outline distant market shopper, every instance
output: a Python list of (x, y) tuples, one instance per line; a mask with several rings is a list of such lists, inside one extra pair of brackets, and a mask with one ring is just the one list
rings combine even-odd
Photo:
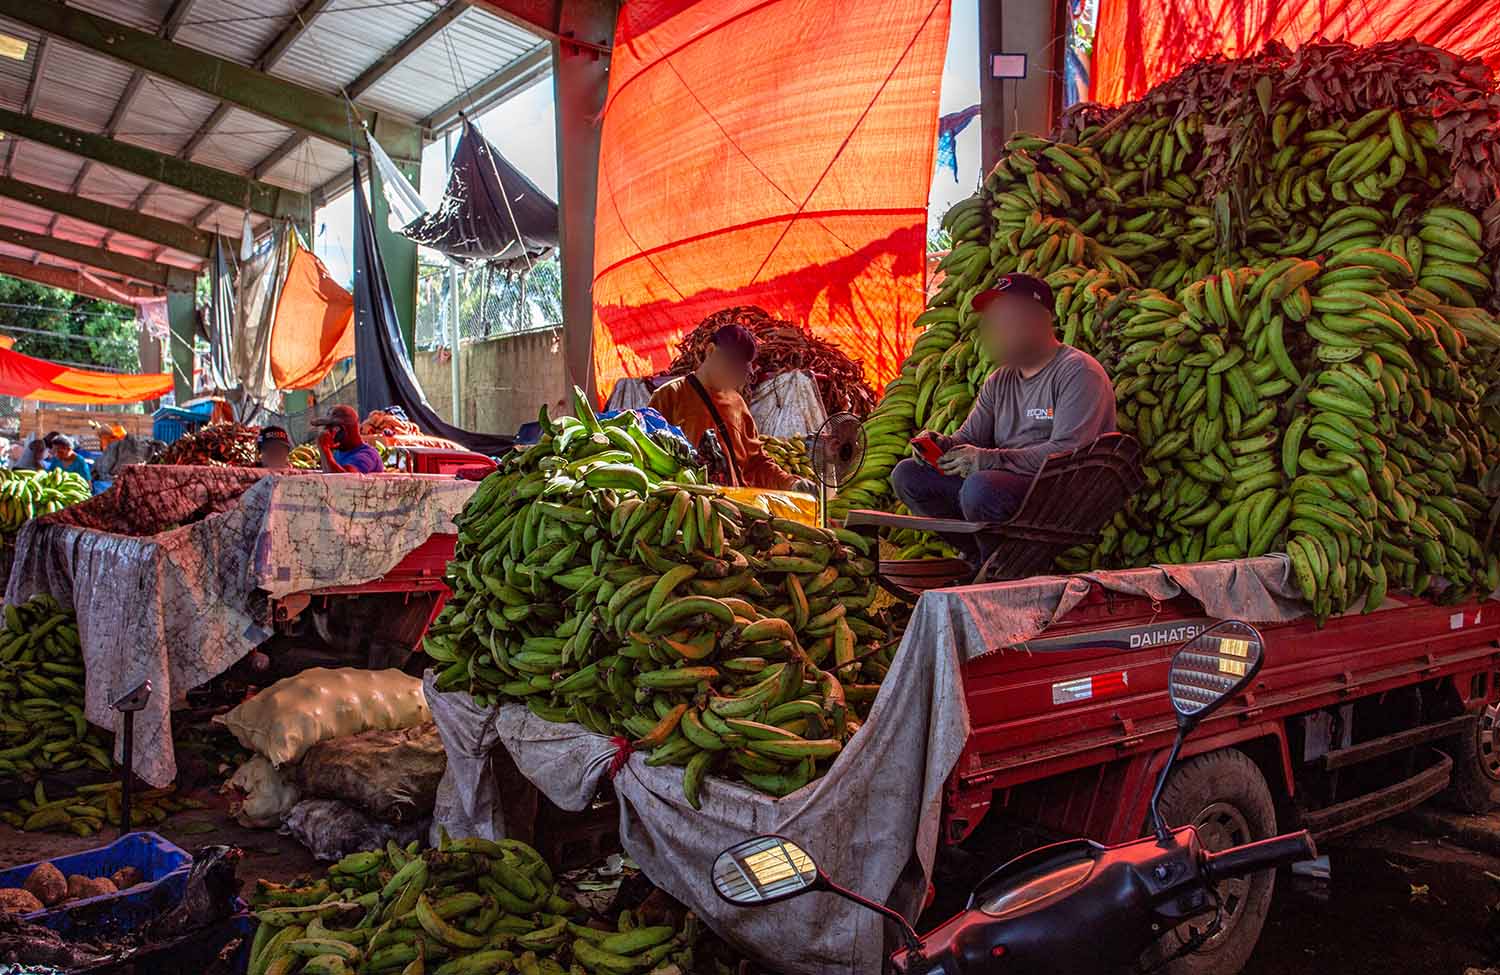
[(258, 467), (273, 470), (284, 470), (290, 467), (290, 457), (293, 446), (286, 430), (279, 426), (272, 425), (262, 427), (257, 439)]
[(64, 434), (49, 435), (47, 445), (50, 458), (46, 463), (46, 470), (61, 470), (78, 474), (87, 482), (92, 482), (92, 472), (90, 462), (76, 452), (72, 439)]
[(362, 439), (358, 415), (352, 407), (338, 404), (332, 408), (327, 416), (313, 421), (312, 425), (323, 428), (317, 441), (325, 473), (375, 474), (384, 471), (383, 462), (377, 450)]
[(729, 485), (812, 492), (817, 485), (786, 472), (765, 454), (749, 406), (739, 391), (752, 374), (757, 347), (753, 333), (740, 324), (728, 324), (715, 333), (712, 348), (693, 374), (672, 380), (655, 391), (648, 405), (682, 429), (690, 442), (701, 449), (707, 432), (713, 430), (725, 457), (727, 469), (718, 479)]

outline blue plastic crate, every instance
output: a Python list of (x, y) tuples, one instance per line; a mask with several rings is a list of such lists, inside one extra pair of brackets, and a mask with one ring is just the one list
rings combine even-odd
[(187, 433), (194, 431), (208, 422), (211, 416), (212, 403), (185, 409), (176, 407), (160, 407), (153, 414), (153, 438), (164, 443), (172, 443)]
[[(177, 902), (182, 896), (192, 861), (191, 855), (154, 832), (132, 833), (107, 845), (49, 861), (65, 876), (80, 874), (91, 878), (108, 877), (123, 867), (132, 866), (142, 871), (143, 883), (116, 894), (83, 899), (24, 916), (23, 920), (45, 926), (67, 937), (77, 931), (78, 937), (98, 938), (117, 937), (144, 925)], [(40, 861), (0, 871), (0, 888), (21, 887)]]

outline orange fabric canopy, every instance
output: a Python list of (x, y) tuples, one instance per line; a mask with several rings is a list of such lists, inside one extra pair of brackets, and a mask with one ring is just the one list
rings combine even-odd
[(301, 246), (293, 233), (293, 251), (279, 297), (271, 332), (270, 359), (272, 377), (278, 389), (307, 389), (316, 386), (338, 362), (354, 355), (353, 296), (330, 277), (326, 268), (313, 252)]
[(1268, 41), (1277, 40), (1293, 47), (1322, 38), (1365, 44), (1412, 38), (1500, 68), (1500, 0), (1463, 3), (1450, 0), (1165, 0), (1102, 0), (1093, 45), (1092, 99), (1110, 105), (1136, 99), (1154, 85), (1177, 74), (1189, 62), (1215, 54), (1238, 58), (1259, 52)]
[(0, 395), (57, 403), (80, 404), (121, 404), (159, 398), (173, 391), (172, 377), (168, 374), (123, 375), (79, 369), (21, 354), (6, 346), (0, 347)]
[(602, 126), (596, 218), (593, 347), (597, 389), (606, 396), (618, 379), (659, 373), (669, 365), (676, 341), (706, 316), (729, 305), (754, 304), (783, 319), (805, 323), (862, 363), (877, 388), (895, 375), (911, 341), (910, 321), (922, 310), (927, 211), (949, 13), (947, 0), (720, 0), (633, 0), (620, 10)]

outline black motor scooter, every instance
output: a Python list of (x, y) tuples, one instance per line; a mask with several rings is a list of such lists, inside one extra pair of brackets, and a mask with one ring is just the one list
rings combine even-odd
[(1142, 956), (1163, 936), (1193, 919), (1212, 915), (1216, 918), (1154, 967), (1196, 950), (1218, 931), (1218, 882), (1317, 857), (1311, 836), (1305, 830), (1215, 852), (1204, 850), (1192, 825), (1170, 830), (1159, 817), (1158, 800), (1187, 735), (1219, 706), (1248, 686), (1261, 668), (1264, 645), (1257, 629), (1232, 619), (1213, 626), (1183, 645), (1172, 658), (1168, 689), (1177, 721), (1177, 736), (1151, 799), (1152, 836), (1109, 848), (1088, 840), (1072, 840), (1036, 849), (1001, 866), (982, 881), (961, 913), (922, 936), (897, 912), (837, 885), (792, 840), (772, 835), (755, 837), (725, 850), (713, 865), (712, 880), (720, 898), (739, 906), (759, 906), (818, 890), (832, 892), (888, 917), (901, 930), (905, 946), (890, 956), (891, 968), (904, 975), (1104, 975), (1141, 971)]

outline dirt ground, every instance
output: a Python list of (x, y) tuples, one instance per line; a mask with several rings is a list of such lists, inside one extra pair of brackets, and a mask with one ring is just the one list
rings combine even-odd
[[(1435, 811), (1400, 819), (1323, 846), (1331, 862), (1331, 881), (1314, 888), (1282, 878), (1260, 943), (1243, 975), (1455, 975), (1500, 964), (1500, 915), (1492, 911), (1500, 902), (1500, 815), (1465, 818)], [(186, 850), (213, 844), (237, 845), (246, 853), (239, 872), (247, 891), (258, 877), (281, 882), (322, 869), (299, 843), (272, 830), (249, 830), (236, 825), (229, 815), (226, 800), (208, 791), (191, 794), (209, 808), (176, 814), (155, 830)], [(21, 832), (0, 825), (0, 868), (79, 851), (115, 838), (112, 830), (92, 838)]]
[[(238, 874), (245, 881), (244, 890), (248, 891), (257, 877), (282, 882), (301, 875), (322, 872), (311, 854), (293, 838), (278, 835), (276, 831), (247, 829), (238, 825), (229, 814), (227, 799), (207, 790), (185, 794), (204, 803), (207, 808), (177, 813), (152, 830), (187, 851), (210, 845), (230, 845), (240, 847), (245, 853)], [(0, 823), (0, 868), (56, 857), (103, 845), (117, 838), (118, 830), (107, 827), (100, 833), (90, 838), (39, 832), (21, 832)]]

